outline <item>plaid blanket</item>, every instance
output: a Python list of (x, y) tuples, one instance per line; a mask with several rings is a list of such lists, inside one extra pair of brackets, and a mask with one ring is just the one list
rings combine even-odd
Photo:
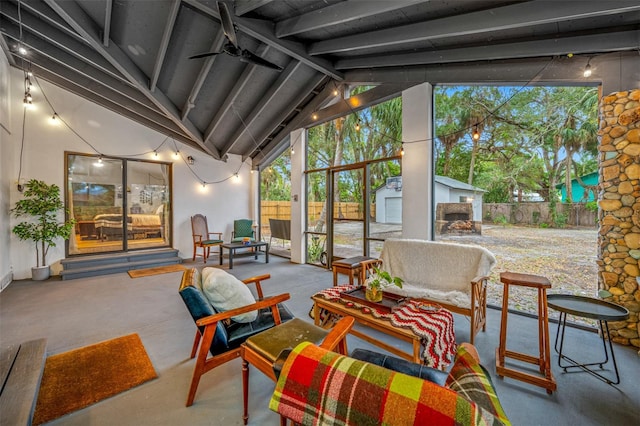
[(324, 350), (307, 342), (297, 346), (286, 361), (269, 405), (270, 409), (295, 422), (304, 425), (431, 425), (494, 425), (499, 423), (492, 415), (451, 390), (423, 380)]
[[(334, 300), (349, 304), (354, 308), (370, 314), (376, 318), (388, 320), (395, 327), (409, 328), (413, 333), (421, 338), (421, 343), (424, 348), (423, 357), (426, 366), (443, 370), (450, 365), (456, 355), (456, 347), (453, 314), (444, 308), (436, 312), (426, 312), (419, 308), (420, 302), (415, 300), (408, 299), (401, 306), (390, 313), (372, 308), (340, 298), (340, 293), (355, 288), (347, 285), (328, 288), (315, 294), (329, 300)], [(321, 317), (326, 314), (320, 313)]]

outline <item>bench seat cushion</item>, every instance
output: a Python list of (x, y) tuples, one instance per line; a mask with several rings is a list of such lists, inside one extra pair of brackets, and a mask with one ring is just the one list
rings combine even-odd
[(430, 289), (423, 286), (404, 282), (402, 289), (395, 286), (389, 286), (384, 289), (385, 292), (396, 294), (406, 297), (424, 299), (436, 302), (448, 304), (462, 308), (471, 309), (471, 301), (470, 294), (466, 292), (452, 290), (448, 291)]

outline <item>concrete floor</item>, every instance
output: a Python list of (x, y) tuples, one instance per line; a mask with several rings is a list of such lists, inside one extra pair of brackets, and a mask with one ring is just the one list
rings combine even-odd
[[(4, 347), (25, 340), (46, 336), (50, 355), (131, 333), (139, 333), (159, 377), (138, 387), (49, 423), (57, 425), (242, 425), (241, 361), (237, 359), (206, 374), (200, 382), (194, 405), (188, 408), (184, 406), (194, 363), (189, 358), (195, 327), (177, 291), (181, 272), (134, 279), (124, 273), (93, 278), (63, 281), (52, 278), (45, 282), (15, 281), (0, 294), (0, 346)], [(487, 333), (478, 333), (476, 344), (483, 362), (492, 376), (505, 411), (515, 425), (640, 425), (640, 360), (636, 349), (615, 345), (615, 354), (623, 381), (618, 387), (611, 386), (585, 373), (563, 373), (557, 365), (557, 356), (552, 355), (553, 369), (559, 390), (549, 397), (543, 389), (510, 379), (499, 380), (495, 375), (495, 349), (498, 344), (500, 312), (489, 308)], [(287, 304), (296, 315), (309, 321), (310, 295), (332, 285), (331, 273), (318, 267), (292, 264), (273, 255), (268, 265), (250, 258), (238, 259), (231, 272), (241, 279), (267, 272), (273, 277), (263, 285), (267, 294), (291, 293), (291, 299)], [(250, 382), (250, 425), (279, 425), (279, 417), (267, 408), (274, 384), (260, 373), (252, 370)], [(508, 349), (535, 354), (537, 343), (537, 323), (534, 319), (510, 314)], [(597, 334), (575, 329), (566, 338), (572, 338), (571, 352), (579, 359), (600, 356), (602, 347)], [(456, 315), (456, 336), (459, 343), (468, 340), (468, 320)], [(371, 346), (354, 337), (349, 337), (349, 349)], [(551, 337), (555, 338), (555, 325), (551, 326)], [(404, 344), (387, 339), (399, 347)], [(209, 265), (217, 266), (215, 257)], [(194, 266), (202, 267), (201, 261)]]

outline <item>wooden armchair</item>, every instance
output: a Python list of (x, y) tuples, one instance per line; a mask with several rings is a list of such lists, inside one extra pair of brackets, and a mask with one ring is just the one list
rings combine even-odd
[[(186, 406), (192, 406), (201, 376), (207, 372), (223, 364), (240, 356), (240, 345), (249, 337), (292, 319), (294, 315), (281, 303), (290, 298), (288, 293), (264, 298), (260, 282), (270, 278), (269, 273), (244, 280), (244, 284), (255, 284), (258, 300), (253, 304), (223, 312), (217, 312), (203, 293), (199, 282), (200, 275), (196, 268), (192, 268), (183, 274), (179, 292), (197, 327), (190, 358), (197, 358), (189, 391)], [(230, 320), (233, 316), (258, 310), (257, 319), (249, 323), (238, 323)]]
[[(206, 216), (199, 214), (197, 214), (191, 217), (191, 222), (193, 241), (193, 260), (195, 261), (197, 254), (197, 249), (202, 247), (204, 264), (210, 255), (210, 248), (213, 246), (220, 246), (223, 242), (221, 232), (209, 232), (207, 220)], [(222, 256), (222, 249), (219, 248), (220, 252), (220, 256)], [(217, 238), (211, 238), (212, 235), (217, 236)]]
[(275, 382), (277, 378), (274, 369), (276, 362), (283, 352), (292, 349), (304, 341), (317, 344), (322, 348), (332, 351), (336, 350), (343, 355), (348, 355), (346, 337), (355, 322), (354, 318), (349, 315), (340, 319), (329, 332), (322, 328), (296, 318), (290, 321), (249, 337), (241, 346), (241, 356), (243, 360), (243, 394), (244, 410), (243, 421), (246, 426), (248, 419), (248, 401), (249, 363)]

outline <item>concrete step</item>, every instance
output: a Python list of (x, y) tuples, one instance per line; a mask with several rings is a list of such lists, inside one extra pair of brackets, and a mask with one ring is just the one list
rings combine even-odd
[(156, 249), (131, 252), (100, 255), (65, 259), (61, 261), (63, 268), (60, 274), (63, 280), (80, 278), (125, 272), (135, 269), (141, 269), (182, 263), (182, 259), (178, 255), (178, 250), (174, 249)]

